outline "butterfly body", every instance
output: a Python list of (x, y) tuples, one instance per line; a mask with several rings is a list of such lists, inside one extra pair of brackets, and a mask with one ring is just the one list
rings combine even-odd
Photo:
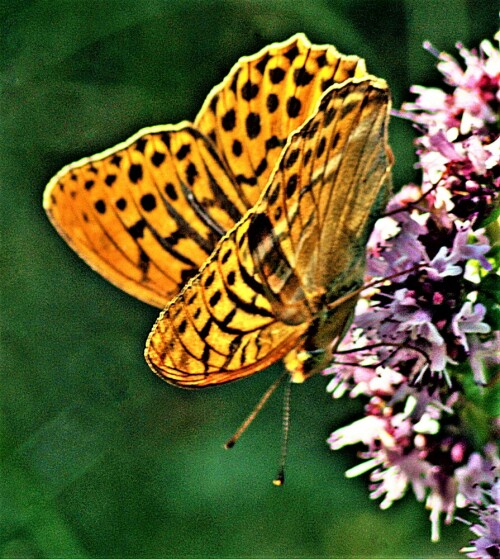
[(359, 288), (363, 282), (365, 244), (374, 222), (389, 195), (392, 157), (387, 141), (390, 98), (386, 82), (367, 74), (362, 59), (340, 55), (332, 46), (312, 46), (301, 33), (282, 43), (273, 44), (251, 57), (243, 57), (220, 85), (213, 89), (194, 123), (149, 128), (110, 150), (66, 167), (49, 183), (43, 200), (48, 215), (63, 237), (95, 269), (127, 292), (163, 309), (146, 343), (147, 364), (162, 378), (181, 387), (194, 388), (220, 384), (248, 376), (283, 358), (293, 380), (299, 382), (327, 363), (333, 343), (342, 337), (351, 319), (356, 299), (354, 295), (336, 306), (335, 301)]

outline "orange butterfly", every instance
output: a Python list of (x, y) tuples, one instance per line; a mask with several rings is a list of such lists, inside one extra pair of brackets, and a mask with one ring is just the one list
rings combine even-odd
[(251, 57), (241, 58), (221, 84), (211, 91), (195, 121), (144, 129), (122, 144), (63, 168), (50, 182), (44, 194), (44, 206), (54, 226), (73, 249), (108, 280), (142, 301), (164, 308), (148, 338), (145, 353), (148, 364), (162, 378), (181, 387), (196, 388), (224, 383), (251, 375), (282, 358), (295, 383), (328, 364), (332, 342), (341, 340), (351, 319), (358, 289), (362, 286), (367, 238), (390, 193), (392, 156), (387, 139), (390, 97), (386, 82), (367, 74), (362, 58), (340, 55), (333, 46), (312, 46), (304, 35), (298, 34), (283, 43), (272, 44)]

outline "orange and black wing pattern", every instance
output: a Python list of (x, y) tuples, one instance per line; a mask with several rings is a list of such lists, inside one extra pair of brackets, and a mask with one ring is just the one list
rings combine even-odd
[(218, 241), (256, 202), (265, 186), (290, 132), (302, 124), (326, 88), (351, 76), (364, 76), (364, 61), (354, 56), (342, 56), (333, 46), (312, 46), (304, 35), (298, 34), (287, 41), (270, 45), (255, 55), (242, 58), (233, 68), (227, 78), (210, 93), (194, 124), (187, 122), (143, 129), (126, 141), (97, 155), (83, 159), (65, 167), (51, 180), (45, 191), (43, 205), (51, 221), (68, 244), (94, 269), (118, 287), (149, 304), (163, 307), (197, 271), (214, 249)]
[[(298, 347), (330, 303), (363, 280), (364, 245), (373, 221), (389, 190), (391, 158), (387, 142), (387, 124), (390, 101), (386, 83), (367, 74), (362, 58), (341, 55), (332, 45), (313, 45), (299, 33), (285, 42), (271, 44), (253, 56), (241, 58), (222, 83), (212, 90), (194, 122), (145, 128), (128, 140), (108, 150), (64, 167), (50, 182), (43, 197), (47, 215), (64, 239), (90, 266), (121, 289), (150, 304), (164, 308), (147, 340), (146, 359), (153, 370), (165, 380), (184, 387), (203, 387), (242, 378), (264, 368)], [(341, 329), (330, 322), (329, 333), (338, 334)]]
[[(392, 160), (386, 144), (389, 101), (387, 85), (377, 78), (349, 79), (344, 84), (332, 87), (323, 95), (309, 119), (290, 136), (260, 200), (236, 226), (224, 236), (200, 272), (162, 312), (148, 339), (145, 356), (153, 370), (168, 381), (184, 387), (203, 387), (239, 379), (263, 369), (300, 345), (311, 324), (326, 307), (327, 300), (343, 294), (346, 285), (358, 287), (362, 280), (364, 257), (358, 250), (371, 225), (371, 208), (379, 197), (386, 198)], [(338, 335), (345, 327), (346, 317), (341, 312), (338, 327), (327, 325), (332, 335)], [(331, 262), (335, 255), (322, 243), (325, 237), (342, 260)], [(338, 273), (327, 276), (323, 270), (336, 267)], [(346, 233), (343, 229), (352, 221), (354, 228)], [(365, 195), (366, 203), (356, 199)]]
[(163, 307), (196, 272), (214, 249), (221, 236), (237, 222), (246, 211), (238, 195), (233, 181), (212, 144), (188, 122), (175, 126), (160, 126), (143, 130), (122, 144), (95, 156), (83, 159), (62, 169), (49, 183), (44, 196), (44, 206), (53, 224), (70, 246), (93, 268), (124, 291), (152, 305)]

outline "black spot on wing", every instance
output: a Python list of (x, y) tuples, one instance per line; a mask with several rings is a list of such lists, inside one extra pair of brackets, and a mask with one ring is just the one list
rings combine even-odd
[(211, 307), (215, 307), (217, 305), (221, 298), (221, 292), (218, 290), (216, 290), (211, 296), (209, 300), (209, 304)]
[(299, 55), (299, 50), (297, 46), (298, 45), (294, 45), (290, 50), (283, 55), (292, 63), (295, 58)]
[(228, 326), (235, 316), (237, 312), (237, 308), (233, 308), (219, 324), (222, 330), (226, 332), (230, 331), (229, 330)]
[(300, 149), (296, 149), (291, 152), (286, 161), (285, 166), (289, 170), (297, 161), (300, 154)]
[(138, 140), (135, 145), (135, 150), (143, 154), (148, 141), (146, 137), (145, 139), (144, 137)]
[(250, 112), (246, 119), (246, 131), (249, 138), (252, 139), (256, 138), (260, 133), (261, 128), (260, 119), (260, 115), (254, 112)]
[(129, 177), (132, 183), (136, 184), (143, 176), (143, 169), (141, 164), (133, 164), (130, 166), (129, 173)]
[(225, 131), (229, 131), (233, 130), (236, 124), (236, 115), (234, 109), (230, 109), (222, 118), (221, 122), (222, 126)]
[(249, 177), (246, 176), (242, 174), (240, 174), (235, 177), (237, 182), (239, 185), (246, 184), (250, 186), (256, 186), (257, 184), (257, 180), (255, 176)]
[(273, 190), (269, 193), (268, 202), (270, 206), (274, 205), (278, 198), (280, 189), (280, 185), (278, 184), (273, 187)]
[(322, 80), (322, 82), (321, 87), (323, 92), (325, 91), (335, 83), (333, 78), (329, 78), (329, 79)]
[(102, 200), (97, 200), (94, 205), (96, 210), (98, 213), (103, 214), (106, 212), (106, 205), (104, 201)]
[(232, 82), (230, 86), (230, 90), (236, 95), (237, 91), (237, 84), (239, 75), (241, 70), (238, 70), (233, 77)]
[(332, 150), (335, 149), (339, 141), (341, 136), (340, 132), (336, 132), (332, 138), (331, 147)]
[(324, 125), (326, 127), (330, 125), (335, 115), (335, 111), (336, 112), (334, 108), (331, 108), (327, 110), (325, 114)]
[(178, 160), (182, 160), (191, 152), (191, 148), (190, 144), (183, 144), (179, 149), (176, 154), (176, 156)]
[(150, 264), (150, 259), (148, 255), (147, 255), (142, 248), (140, 250), (138, 266), (142, 273), (144, 277), (145, 278), (148, 272)]
[(241, 90), (241, 94), (244, 100), (249, 101), (253, 99), (257, 96), (259, 91), (259, 87), (258, 84), (254, 83), (249, 80), (242, 86)]
[(300, 112), (301, 108), (302, 105), (300, 100), (296, 97), (292, 96), (288, 99), (287, 104), (287, 113), (290, 118), (294, 118), (298, 116)]
[(155, 151), (153, 155), (151, 157), (151, 161), (155, 167), (158, 167), (164, 162), (165, 158), (165, 154), (157, 151)]
[[(307, 134), (303, 137), (309, 137), (309, 139), (313, 139), (316, 135), (319, 129), (320, 125), (318, 121), (313, 121), (315, 122), (311, 123), (307, 130)], [(304, 129), (303, 132), (306, 132)]]
[(304, 86), (308, 85), (311, 81), (313, 79), (314, 75), (308, 72), (307, 71), (304, 67), (295, 70), (294, 75), (294, 80), (297, 86)]
[(160, 134), (160, 138), (161, 140), (168, 149), (170, 149), (171, 142), (170, 133), (168, 132), (163, 132)]
[(122, 158), (121, 156), (115, 154), (111, 159), (110, 162), (113, 165), (119, 168)]
[(117, 175), (113, 174), (110, 174), (106, 176), (104, 180), (105, 184), (110, 187), (113, 185), (117, 178)]
[(219, 97), (219, 95), (217, 94), (212, 97), (212, 98), (209, 106), (211, 111), (214, 113), (216, 112), (216, 108)]
[(255, 170), (255, 173), (257, 177), (261, 176), (265, 171), (267, 169), (268, 165), (267, 159), (264, 157), (259, 164)]
[(316, 61), (319, 68), (320, 68), (324, 67), (327, 63), (327, 58), (325, 53), (322, 54), (316, 58)]
[(326, 144), (326, 138), (323, 136), (320, 141), (317, 150), (317, 157), (320, 158), (324, 151)]
[(208, 319), (202, 328), (199, 332), (200, 337), (203, 339), (204, 339), (209, 335), (212, 323), (212, 319), (210, 318), (208, 318)]
[(128, 228), (128, 231), (135, 241), (136, 239), (143, 238), (145, 228), (146, 228), (147, 224), (145, 220), (144, 219), (140, 219), (132, 226)]
[(272, 83), (274, 84), (278, 84), (284, 79), (285, 75), (285, 71), (281, 68), (279, 67), (275, 67), (277, 68), (272, 68), (269, 73), (270, 78)]
[(266, 105), (267, 109), (271, 114), (275, 112), (277, 109), (279, 105), (279, 99), (277, 95), (273, 93), (269, 94), (266, 101)]
[(231, 255), (232, 253), (232, 249), (228, 249), (224, 254), (221, 259), (221, 263), (224, 264), (225, 264)]
[(188, 269), (183, 269), (181, 272), (181, 281), (184, 283), (188, 282), (189, 280), (197, 274), (197, 269), (195, 268), (186, 268)]
[(242, 154), (242, 145), (240, 141), (236, 139), (233, 142), (232, 147), (232, 151), (235, 156), (238, 157)]
[(266, 53), (263, 57), (255, 66), (259, 72), (263, 75), (268, 62), (271, 58), (270, 54)]
[(288, 198), (292, 197), (295, 192), (297, 186), (298, 180), (298, 176), (299, 175), (295, 174), (288, 179), (286, 189), (286, 194), (287, 198)]
[(198, 172), (196, 167), (194, 163), (192, 161), (188, 166), (186, 173), (186, 178), (189, 185), (192, 186), (194, 183), (195, 179), (198, 175)]
[(150, 193), (146, 194), (141, 197), (140, 203), (142, 207), (146, 212), (150, 212), (156, 208), (156, 200), (154, 195)]
[(268, 151), (277, 147), (283, 147), (286, 142), (286, 140), (280, 140), (275, 134), (268, 139), (266, 141), (266, 150)]
[(173, 201), (177, 200), (178, 198), (178, 194), (173, 183), (168, 182), (165, 186), (165, 192), (169, 198)]
[(215, 270), (212, 270), (206, 280), (205, 279), (204, 287), (208, 289), (212, 285), (215, 278)]

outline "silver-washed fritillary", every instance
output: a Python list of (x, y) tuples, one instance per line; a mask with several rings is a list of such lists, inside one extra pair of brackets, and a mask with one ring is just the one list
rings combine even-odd
[(162, 378), (181, 387), (197, 388), (228, 382), (253, 374), (282, 358), (296, 383), (326, 364), (329, 344), (342, 337), (354, 311), (355, 295), (336, 305), (339, 298), (356, 291), (363, 283), (365, 242), (390, 192), (392, 156), (386, 139), (391, 98), (385, 81), (367, 74), (362, 58), (340, 55), (334, 47), (311, 45), (302, 33), (284, 42), (272, 44), (253, 56), (241, 58), (221, 84), (211, 91), (195, 121), (144, 129), (122, 144), (63, 168), (50, 182), (44, 194), (44, 206), (54, 226), (73, 249), (96, 270), (120, 288), (143, 301), (164, 308), (147, 340), (145, 356), (151, 368)]

